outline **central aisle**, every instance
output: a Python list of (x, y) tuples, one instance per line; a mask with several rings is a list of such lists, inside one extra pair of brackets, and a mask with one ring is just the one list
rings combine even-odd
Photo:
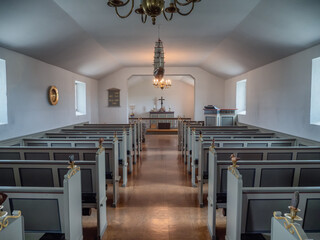
[(207, 229), (207, 207), (201, 209), (198, 205), (197, 196), (197, 188), (192, 188), (190, 182), (190, 176), (186, 172), (185, 166), (181, 159), (180, 153), (177, 149), (178, 139), (177, 135), (147, 135), (146, 139), (140, 159), (134, 167), (134, 172), (128, 178), (128, 184), (126, 188), (120, 188), (120, 200), (117, 208), (110, 208), (112, 197), (108, 192), (108, 227), (103, 239), (112, 240), (148, 240), (153, 239), (157, 240), (180, 239), (188, 240), (211, 239)]

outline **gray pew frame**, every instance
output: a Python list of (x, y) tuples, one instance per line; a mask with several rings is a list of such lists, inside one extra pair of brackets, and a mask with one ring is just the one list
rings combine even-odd
[[(214, 133), (210, 133), (210, 137), (216, 139), (222, 139), (220, 138), (227, 139), (245, 139), (243, 138), (250, 139), (273, 138), (276, 136), (272, 133), (245, 133), (231, 132), (226, 134), (224, 133), (218, 133), (212, 132)], [(192, 154), (191, 150), (192, 142), (192, 134), (190, 133), (188, 133), (187, 143), (185, 147), (184, 159), (184, 163), (187, 164), (187, 170), (190, 174), (191, 169), (190, 158)]]
[[(298, 152), (307, 153), (313, 152), (317, 153), (320, 152), (320, 147), (302, 147), (280, 148), (216, 148), (210, 147), (208, 150), (209, 154), (208, 167), (208, 182), (210, 186), (208, 186), (208, 195), (210, 189), (214, 188), (217, 194), (220, 190), (221, 174), (217, 170), (217, 166), (225, 164), (231, 160), (221, 160), (217, 159), (217, 153), (224, 150), (231, 151), (230, 156), (233, 150), (236, 156), (236, 152), (256, 151), (260, 149), (265, 153), (279, 153), (283, 152), (287, 153), (291, 151), (295, 157), (295, 159), (287, 160), (272, 160), (262, 159), (252, 160), (240, 159), (239, 163), (245, 162), (246, 166), (256, 164), (258, 169), (264, 165), (266, 166), (276, 164), (290, 164), (290, 163), (299, 165), (303, 164), (310, 164), (317, 163), (312, 160), (303, 160), (297, 161), (296, 157)], [(198, 175), (198, 198), (200, 207), (203, 207), (203, 185), (206, 181), (203, 178), (203, 174)], [(225, 206), (223, 203), (218, 206), (224, 208)], [(201, 174), (201, 165), (198, 170)], [(294, 175), (294, 180), (299, 176)], [(297, 184), (296, 179), (292, 184)], [(255, 177), (261, 177), (257, 173)], [(258, 184), (258, 178), (254, 183)], [(220, 185), (214, 185), (219, 184)]]
[[(144, 143), (144, 137), (145, 139), (144, 133), (142, 130), (142, 119), (132, 122), (134, 123), (126, 124), (84, 124), (83, 127), (96, 128), (107, 128), (126, 127), (130, 127), (130, 125), (134, 125), (133, 126), (137, 141), (137, 150), (139, 151), (143, 150), (142, 149), (141, 145), (143, 141)], [(82, 126), (78, 126), (74, 128), (79, 128)]]
[[(11, 160), (25, 160), (25, 153), (45, 153), (49, 155), (49, 159), (39, 159), (42, 160), (46, 160), (55, 161), (54, 154), (57, 153), (61, 153), (69, 155), (75, 154), (75, 155), (79, 156), (79, 159), (75, 158), (76, 161), (84, 161), (86, 160), (84, 156), (86, 154), (96, 154), (97, 148), (71, 148), (37, 147), (27, 147), (23, 146), (21, 147), (0, 147), (0, 159)], [(118, 140), (114, 138), (113, 143), (113, 148), (105, 148), (105, 151), (109, 153), (109, 160), (112, 164), (111, 165), (114, 169), (113, 168), (114, 173), (112, 179), (107, 179), (106, 182), (113, 184), (113, 193), (114, 201), (118, 202), (118, 194), (119, 190), (118, 189), (120, 178), (118, 171), (118, 157)], [(17, 158), (9, 158), (11, 159), (1, 157), (1, 153), (14, 153), (20, 156)], [(86, 161), (94, 161), (92, 158)], [(104, 162), (107, 163), (107, 160)]]
[[(137, 160), (137, 156), (134, 151), (133, 153), (131, 143), (132, 142), (127, 139), (131, 137), (130, 136), (128, 137), (125, 131), (118, 131), (98, 132), (89, 132), (91, 131), (85, 132), (76, 132), (68, 133), (67, 131), (63, 133), (47, 133), (46, 135), (47, 139), (63, 139), (61, 138), (68, 139), (89, 140), (102, 138), (106, 140), (110, 140), (117, 136), (119, 143), (120, 155), (119, 155), (122, 160), (122, 166), (124, 171), (128, 170), (128, 158), (129, 160), (129, 172), (130, 174), (133, 170), (133, 163), (137, 163), (136, 162)], [(133, 161), (132, 152), (134, 155), (134, 162)], [(125, 177), (124, 180), (126, 179)]]
[[(183, 150), (183, 155), (185, 155), (188, 151), (189, 150), (187, 146), (189, 143), (193, 129), (195, 132), (200, 133), (200, 131), (204, 134), (216, 134), (229, 135), (233, 133), (244, 134), (246, 134), (241, 132), (248, 131), (245, 133), (259, 133), (258, 129), (251, 130), (246, 126), (210, 126), (212, 127), (204, 126), (199, 126), (189, 125), (186, 123), (183, 128), (184, 128), (183, 133), (183, 142), (184, 142), (182, 150)], [(270, 135), (269, 132), (268, 135)]]
[[(12, 210), (9, 203), (11, 198), (18, 199), (20, 198), (25, 199), (56, 199), (58, 203), (60, 226), (61, 224), (61, 232), (65, 234), (66, 240), (83, 240), (82, 229), (81, 200), (81, 174), (80, 170), (71, 176), (72, 170), (70, 169), (68, 173), (65, 177), (63, 187), (56, 188), (52, 187), (47, 188), (45, 187), (0, 187), (0, 192), (5, 192), (8, 196), (7, 200), (3, 204), (6, 209)], [(72, 177), (70, 177), (69, 179), (68, 175)]]
[[(65, 138), (51, 138), (23, 139), (23, 144), (28, 147), (35, 146), (35, 144), (41, 144), (41, 146), (46, 143), (45, 147), (54, 147), (53, 144), (69, 144), (72, 149), (72, 147), (77, 148), (77, 144), (82, 145), (93, 145), (93, 147), (99, 148), (99, 144), (98, 139), (75, 139), (67, 137)], [(114, 139), (106, 139), (102, 144), (103, 147), (108, 151), (109, 155), (109, 157), (113, 153), (113, 149), (115, 149)], [(125, 187), (127, 183), (127, 164), (126, 162), (122, 164), (123, 176), (123, 182), (122, 186)], [(107, 183), (112, 183), (118, 184), (116, 183), (120, 181), (120, 178), (117, 169), (116, 173), (115, 178), (113, 182), (108, 181)], [(112, 173), (118, 165), (119, 167), (119, 161), (118, 164), (112, 161), (112, 166), (116, 166), (112, 168)], [(125, 151), (124, 149), (125, 145), (122, 145), (123, 149), (119, 152), (123, 155)], [(119, 142), (120, 142), (119, 138), (117, 138), (118, 146), (117, 144), (117, 149), (119, 149)], [(119, 157), (115, 157), (112, 159), (119, 159)], [(110, 151), (111, 147), (112, 145), (112, 151), (111, 149)]]
[[(132, 140), (132, 145), (134, 153), (135, 156), (139, 155), (142, 148), (141, 146), (142, 142), (142, 137), (140, 128), (140, 124), (136, 123), (132, 123), (134, 124), (86, 124), (79, 126), (74, 126), (73, 130), (80, 130), (101, 131), (115, 131), (113, 130), (119, 131), (124, 128), (124, 129), (128, 130), (128, 140), (131, 132)], [(136, 162), (136, 159), (133, 161)], [(129, 140), (128, 143), (129, 145)]]
[[(106, 186), (105, 173), (105, 148), (100, 148), (96, 153), (96, 161), (78, 161), (76, 164), (81, 168), (82, 172), (89, 169), (91, 172), (91, 179), (86, 179), (92, 182), (92, 193), (96, 195), (96, 203), (82, 203), (82, 208), (97, 208), (97, 222), (99, 227), (97, 228), (98, 234), (97, 233), (98, 238), (102, 238), (103, 235), (107, 226), (106, 209), (106, 191), (105, 187), (101, 188), (101, 186)], [(48, 160), (43, 161), (39, 160), (0, 160), (0, 169), (12, 169), (13, 171), (16, 187), (23, 187), (20, 173), (20, 169), (51, 169), (53, 187), (64, 187), (60, 186), (59, 169), (67, 169), (68, 161)], [(113, 191), (113, 206), (115, 207), (117, 203), (118, 199), (118, 188), (114, 186)]]
[[(191, 162), (191, 183), (193, 187), (197, 187), (196, 182), (196, 169), (199, 168), (203, 169), (204, 163), (207, 159), (207, 154), (201, 154), (204, 152), (208, 151), (213, 141), (204, 141), (200, 138), (193, 138), (192, 145), (192, 152), (190, 160)], [(233, 140), (227, 139), (218, 139), (215, 141), (215, 145), (223, 148), (225, 144), (241, 144), (243, 148), (247, 148), (249, 144), (262, 144), (269, 148), (274, 147), (273, 145), (278, 144), (291, 146), (295, 146), (297, 140), (293, 139), (270, 138), (265, 139), (231, 139)], [(198, 160), (198, 163), (195, 161)]]
[[(241, 239), (241, 234), (246, 233), (246, 227), (248, 215), (248, 206), (251, 200), (260, 200), (258, 199), (268, 200), (281, 199), (288, 200), (288, 207), (289, 205), (294, 192), (298, 191), (300, 195), (299, 208), (301, 211), (298, 215), (306, 221), (306, 217), (305, 215), (306, 211), (307, 201), (311, 199), (320, 199), (320, 187), (281, 187), (245, 188), (242, 187), (242, 176), (236, 168), (231, 167), (228, 171), (228, 196), (230, 193), (230, 197), (227, 203), (228, 212), (226, 232), (226, 240), (236, 240)], [(272, 212), (269, 217), (271, 221)], [(280, 209), (274, 209), (274, 211), (278, 211)], [(266, 217), (265, 214), (261, 217)]]

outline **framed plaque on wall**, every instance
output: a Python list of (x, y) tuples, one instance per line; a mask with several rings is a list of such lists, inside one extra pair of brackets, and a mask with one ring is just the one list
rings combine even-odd
[(120, 89), (115, 88), (112, 88), (108, 89), (108, 107), (120, 107)]

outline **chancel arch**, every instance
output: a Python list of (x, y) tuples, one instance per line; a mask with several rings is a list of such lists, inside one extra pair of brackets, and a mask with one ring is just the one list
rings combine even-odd
[[(174, 112), (174, 117), (183, 117), (194, 118), (194, 91), (195, 79), (190, 75), (166, 75), (164, 79), (170, 79), (172, 83), (170, 87), (162, 89), (158, 88), (153, 85), (153, 75), (133, 75), (128, 80), (128, 116), (134, 114), (135, 117), (149, 117), (150, 111), (156, 112), (160, 110), (162, 106), (162, 110), (168, 112)], [(161, 104), (161, 100), (162, 98), (162, 105)]]

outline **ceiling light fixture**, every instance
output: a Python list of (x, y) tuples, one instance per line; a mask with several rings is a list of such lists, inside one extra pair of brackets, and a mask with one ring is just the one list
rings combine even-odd
[[(135, 13), (141, 15), (141, 20), (144, 24), (147, 20), (148, 16), (152, 18), (152, 24), (155, 25), (156, 21), (156, 17), (163, 13), (164, 17), (168, 21), (172, 20), (174, 13), (178, 13), (183, 16), (187, 16), (192, 12), (194, 8), (194, 4), (202, 0), (182, 0), (185, 2), (180, 2), (177, 0), (170, 0), (169, 6), (165, 8), (165, 0), (140, 0), (140, 8), (135, 9)], [(128, 0), (125, 2), (121, 0), (108, 0), (108, 6), (115, 8), (116, 14), (121, 18), (127, 18), (132, 12), (134, 8), (134, 0)], [(131, 8), (129, 12), (125, 15), (120, 15), (117, 8), (123, 7), (129, 4), (131, 1)], [(191, 7), (188, 12), (181, 12), (178, 6), (183, 7), (190, 5), (191, 3)], [(166, 13), (170, 15), (168, 17)], [(166, 1), (169, 2), (169, 0)]]
[(153, 84), (156, 88), (160, 88), (159, 87), (163, 90), (163, 89), (171, 87), (171, 80), (167, 79), (168, 80), (164, 80), (164, 75), (165, 71), (164, 66), (164, 52), (163, 43), (160, 38), (160, 24), (158, 27), (158, 40), (155, 44), (154, 53), (154, 71), (153, 75), (154, 77)]

